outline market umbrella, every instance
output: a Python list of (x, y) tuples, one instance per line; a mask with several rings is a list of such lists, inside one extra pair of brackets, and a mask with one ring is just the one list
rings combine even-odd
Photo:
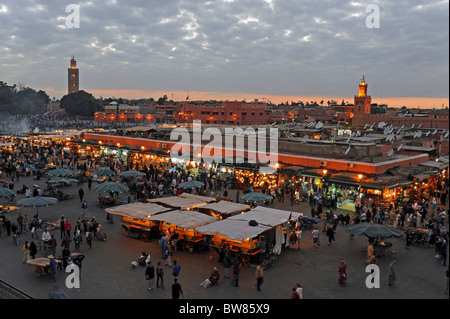
[(128, 192), (129, 188), (125, 185), (121, 183), (117, 182), (107, 182), (99, 184), (95, 186), (94, 185), (94, 190), (95, 190), (99, 192), (116, 192), (121, 193)]
[(9, 189), (4, 187), (0, 187), (0, 197), (5, 197), (10, 198), (11, 196), (15, 196), (16, 194), (15, 192)]
[(381, 224), (375, 223), (360, 223), (356, 224), (352, 224), (348, 226), (348, 230), (355, 235), (364, 235), (370, 238), (375, 238), (379, 237), (384, 238), (389, 238), (394, 237), (398, 238), (403, 236), (403, 232), (393, 227)]
[(273, 198), (273, 196), (257, 192), (253, 192), (245, 194), (244, 194), (240, 196), (241, 200), (252, 202), (263, 202), (274, 199)]
[(115, 171), (108, 169), (102, 169), (102, 171), (101, 169), (97, 175), (98, 176), (111, 176), (115, 175)]
[(38, 213), (38, 208), (43, 206), (47, 206), (56, 204), (58, 201), (57, 199), (53, 197), (35, 196), (19, 200), (15, 203), (19, 206), (24, 207), (36, 207)]
[(74, 171), (69, 169), (60, 168), (58, 169), (52, 170), (48, 172), (48, 175), (51, 176), (64, 176), (73, 175), (75, 173)]
[(54, 184), (62, 183), (67, 184), (69, 184), (74, 183), (79, 181), (77, 179), (61, 177), (57, 177), (59, 178), (52, 179), (47, 181), (47, 183)]
[(140, 176), (144, 176), (145, 174), (145, 173), (133, 170), (129, 170), (119, 174), (119, 176), (127, 178), (131, 178)]
[(204, 186), (204, 183), (199, 181), (197, 181), (191, 180), (193, 181), (189, 181), (178, 184), (177, 188), (185, 189), (198, 188)]

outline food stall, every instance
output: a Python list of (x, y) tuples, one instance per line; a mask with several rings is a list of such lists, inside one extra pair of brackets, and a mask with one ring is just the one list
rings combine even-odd
[(172, 196), (168, 197), (164, 197), (148, 199), (147, 201), (150, 203), (156, 203), (165, 207), (182, 210), (193, 210), (197, 207), (202, 206), (207, 204), (205, 201), (194, 198), (184, 198), (180, 196)]
[(303, 214), (299, 213), (290, 211), (275, 209), (267, 207), (262, 206), (258, 206), (253, 209), (245, 213), (232, 216), (227, 219), (232, 220), (255, 221), (260, 225), (264, 225), (272, 228), (275, 232), (275, 240), (271, 240), (274, 242), (273, 248), (273, 252), (278, 255), (281, 253), (281, 248), (284, 243), (283, 228), (289, 221), (293, 221), (299, 218)]
[(163, 222), (161, 229), (164, 232), (168, 230), (172, 233), (176, 231), (179, 236), (177, 243), (182, 247), (185, 252), (193, 253), (196, 248), (200, 248), (205, 242), (206, 238), (203, 234), (197, 232), (194, 228), (214, 222), (219, 219), (196, 211), (171, 210), (167, 212), (155, 215), (148, 218), (149, 221), (154, 222)]
[(146, 203), (136, 202), (134, 203), (117, 206), (105, 209), (109, 214), (119, 215), (122, 216), (121, 231), (124, 236), (128, 236), (138, 238), (142, 240), (148, 240), (159, 235), (159, 230), (158, 223), (149, 220), (148, 217), (172, 210), (166, 207), (151, 203)]
[(210, 249), (212, 257), (216, 259), (220, 249), (229, 250), (233, 255), (241, 261), (244, 267), (249, 266), (251, 262), (261, 263), (262, 253), (265, 249), (266, 243), (262, 234), (272, 229), (272, 227), (267, 225), (257, 224), (250, 225), (249, 221), (236, 219), (227, 218), (213, 223), (196, 228), (196, 231), (205, 235), (211, 235)]
[(207, 214), (211, 216), (218, 217), (220, 220), (225, 219), (234, 215), (242, 213), (251, 209), (250, 205), (243, 204), (226, 201), (220, 201), (218, 202), (210, 203), (206, 205), (198, 207), (197, 208), (198, 211)]
[(207, 203), (215, 202), (216, 200), (216, 199), (212, 197), (204, 196), (188, 193), (183, 192), (177, 197), (193, 199)]

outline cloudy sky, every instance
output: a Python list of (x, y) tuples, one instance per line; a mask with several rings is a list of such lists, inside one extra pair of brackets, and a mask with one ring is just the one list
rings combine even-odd
[[(246, 96), (251, 99), (276, 96), (301, 97), (309, 96), (330, 97), (343, 97), (351, 101), (362, 75), (366, 76), (370, 95), (379, 102), (391, 97), (404, 98), (414, 97), (437, 98), (433, 103), (449, 103), (449, 0), (443, 0), (243, 0), (105, 0), (80, 2), (56, 0), (0, 0), (0, 80), (10, 84), (19, 83), (38, 89), (44, 89), (52, 97), (60, 98), (67, 92), (67, 69), (73, 53), (80, 69), (80, 88), (99, 96), (159, 97), (160, 91), (177, 100), (184, 100), (189, 91), (190, 99), (219, 96), (230, 99)], [(79, 5), (80, 19), (79, 28), (68, 28), (67, 22), (73, 22), (73, 11), (65, 12), (69, 4)], [(376, 24), (375, 11), (365, 11), (371, 3), (379, 7), (379, 28), (367, 28), (366, 21)]]

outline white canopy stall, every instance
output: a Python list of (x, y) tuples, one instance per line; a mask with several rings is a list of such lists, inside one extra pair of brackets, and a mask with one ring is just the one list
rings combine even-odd
[(205, 243), (205, 239), (204, 235), (195, 231), (195, 228), (211, 223), (215, 222), (219, 219), (196, 211), (190, 211), (174, 210), (152, 216), (148, 218), (151, 221), (158, 221), (163, 223), (160, 228), (161, 231), (165, 231), (169, 229), (171, 233), (176, 232), (179, 236), (178, 241), (185, 252), (192, 253), (197, 246), (200, 246)]
[(236, 203), (228, 201), (220, 201), (218, 202), (210, 203), (206, 205), (196, 208), (201, 212), (207, 213), (212, 216), (216, 216), (220, 219), (224, 219), (236, 214), (239, 214), (248, 211), (250, 208), (250, 206), (245, 204)]
[(155, 222), (150, 221), (148, 217), (172, 210), (172, 208), (165, 207), (154, 203), (146, 203), (136, 202), (128, 204), (117, 206), (105, 209), (106, 212), (110, 214), (122, 216), (121, 229), (123, 235), (139, 238), (142, 240), (149, 240), (150, 238), (158, 236), (159, 232)]
[(169, 197), (164, 197), (158, 198), (148, 199), (148, 202), (153, 203), (157, 203), (161, 205), (175, 209), (184, 210), (192, 210), (197, 207), (202, 206), (207, 204), (205, 201), (193, 198), (185, 198), (177, 196), (173, 196)]

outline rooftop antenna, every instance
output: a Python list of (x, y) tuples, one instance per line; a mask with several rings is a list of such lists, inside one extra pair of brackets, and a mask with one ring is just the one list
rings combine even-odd
[(301, 141), (302, 143), (306, 143), (308, 140), (308, 136), (306, 135), (304, 136), (303, 137)]
[(316, 129), (319, 129), (323, 127), (323, 123), (319, 121), (315, 126)]
[(390, 149), (387, 154), (388, 157), (392, 157), (394, 153), (393, 149)]
[(347, 149), (345, 153), (346, 156), (350, 151), (351, 149), (351, 144)]

